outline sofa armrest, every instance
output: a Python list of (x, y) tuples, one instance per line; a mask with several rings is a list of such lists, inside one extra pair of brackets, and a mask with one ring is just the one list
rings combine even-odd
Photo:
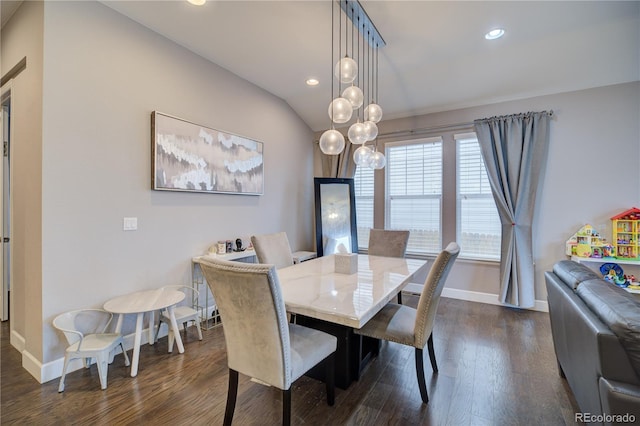
[(570, 260), (562, 260), (555, 264), (553, 268), (553, 273), (560, 278), (560, 282), (561, 282), (573, 290), (577, 289), (581, 282), (588, 280), (601, 278), (598, 274), (584, 265)]
[(640, 420), (640, 387), (635, 385), (611, 380), (601, 377), (599, 383), (600, 395), (603, 413), (607, 415), (612, 415), (612, 418), (605, 419), (605, 424), (630, 424)]
[(552, 272), (546, 272), (546, 281), (552, 336), (557, 359), (581, 411), (598, 415), (602, 414), (600, 398), (598, 388), (598, 378), (602, 375), (600, 361), (599, 334), (609, 334), (615, 338), (612, 332), (605, 327), (575, 294), (573, 290)]

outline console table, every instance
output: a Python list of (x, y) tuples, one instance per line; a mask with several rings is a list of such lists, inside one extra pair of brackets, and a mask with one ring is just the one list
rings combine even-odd
[[(208, 330), (221, 324), (220, 317), (215, 305), (215, 301), (200, 269), (200, 259), (213, 258), (250, 263), (255, 263), (256, 258), (254, 249), (247, 249), (247, 250), (222, 254), (210, 254), (194, 257), (192, 259), (192, 287), (197, 290), (200, 295), (199, 303), (195, 307), (200, 313), (200, 325), (203, 330)], [(204, 294), (204, 304), (202, 297)], [(210, 301), (212, 306), (209, 306)]]

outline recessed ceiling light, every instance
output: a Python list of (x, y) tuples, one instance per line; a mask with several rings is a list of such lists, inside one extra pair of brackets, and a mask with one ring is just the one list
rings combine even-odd
[(499, 38), (503, 36), (505, 33), (504, 29), (500, 28), (497, 28), (492, 30), (485, 34), (485, 39), (490, 40), (494, 40)]
[(310, 78), (306, 80), (306, 84), (310, 86), (315, 86), (319, 84), (319, 81), (317, 79), (313, 78)]
[(206, 0), (186, 0), (190, 3), (194, 5), (200, 6), (205, 4), (206, 2)]

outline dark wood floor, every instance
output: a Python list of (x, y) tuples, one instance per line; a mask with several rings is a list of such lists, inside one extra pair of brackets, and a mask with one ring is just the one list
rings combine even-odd
[[(368, 366), (361, 378), (346, 390), (336, 389), (336, 404), (332, 408), (326, 405), (324, 384), (304, 376), (294, 384), (292, 400), (292, 424), (316, 425), (572, 425), (577, 407), (566, 384), (558, 375), (551, 337), (548, 314), (507, 308), (443, 298), (440, 303), (434, 334), (435, 351), (441, 372), (433, 376), (427, 359), (425, 366), (430, 403), (422, 405), (415, 375), (413, 349), (396, 344), (383, 343), (379, 357)], [(96, 366), (67, 375), (65, 393), (57, 393), (58, 379), (41, 385), (21, 367), (20, 354), (9, 345), (9, 328), (6, 322), (1, 325), (1, 400), (0, 423), (27, 425), (127, 425), (131, 424), (222, 425), (227, 387), (227, 369), (223, 331), (220, 327), (203, 332), (204, 340), (199, 342), (194, 328), (190, 327), (184, 354), (168, 354), (166, 336), (155, 346), (145, 345), (141, 350), (139, 376), (131, 378), (120, 354), (109, 367), (108, 388), (101, 392)], [(275, 425), (281, 422), (281, 401), (279, 391), (252, 382), (241, 375), (234, 425)], [(416, 298), (405, 297), (407, 303), (415, 306)]]

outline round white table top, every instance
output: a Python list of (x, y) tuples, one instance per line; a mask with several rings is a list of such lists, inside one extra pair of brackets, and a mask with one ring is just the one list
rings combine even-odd
[(103, 307), (107, 311), (119, 314), (129, 314), (154, 311), (162, 309), (180, 302), (185, 298), (185, 294), (180, 291), (172, 289), (160, 288), (160, 289), (140, 291), (128, 294), (114, 298), (106, 302)]

